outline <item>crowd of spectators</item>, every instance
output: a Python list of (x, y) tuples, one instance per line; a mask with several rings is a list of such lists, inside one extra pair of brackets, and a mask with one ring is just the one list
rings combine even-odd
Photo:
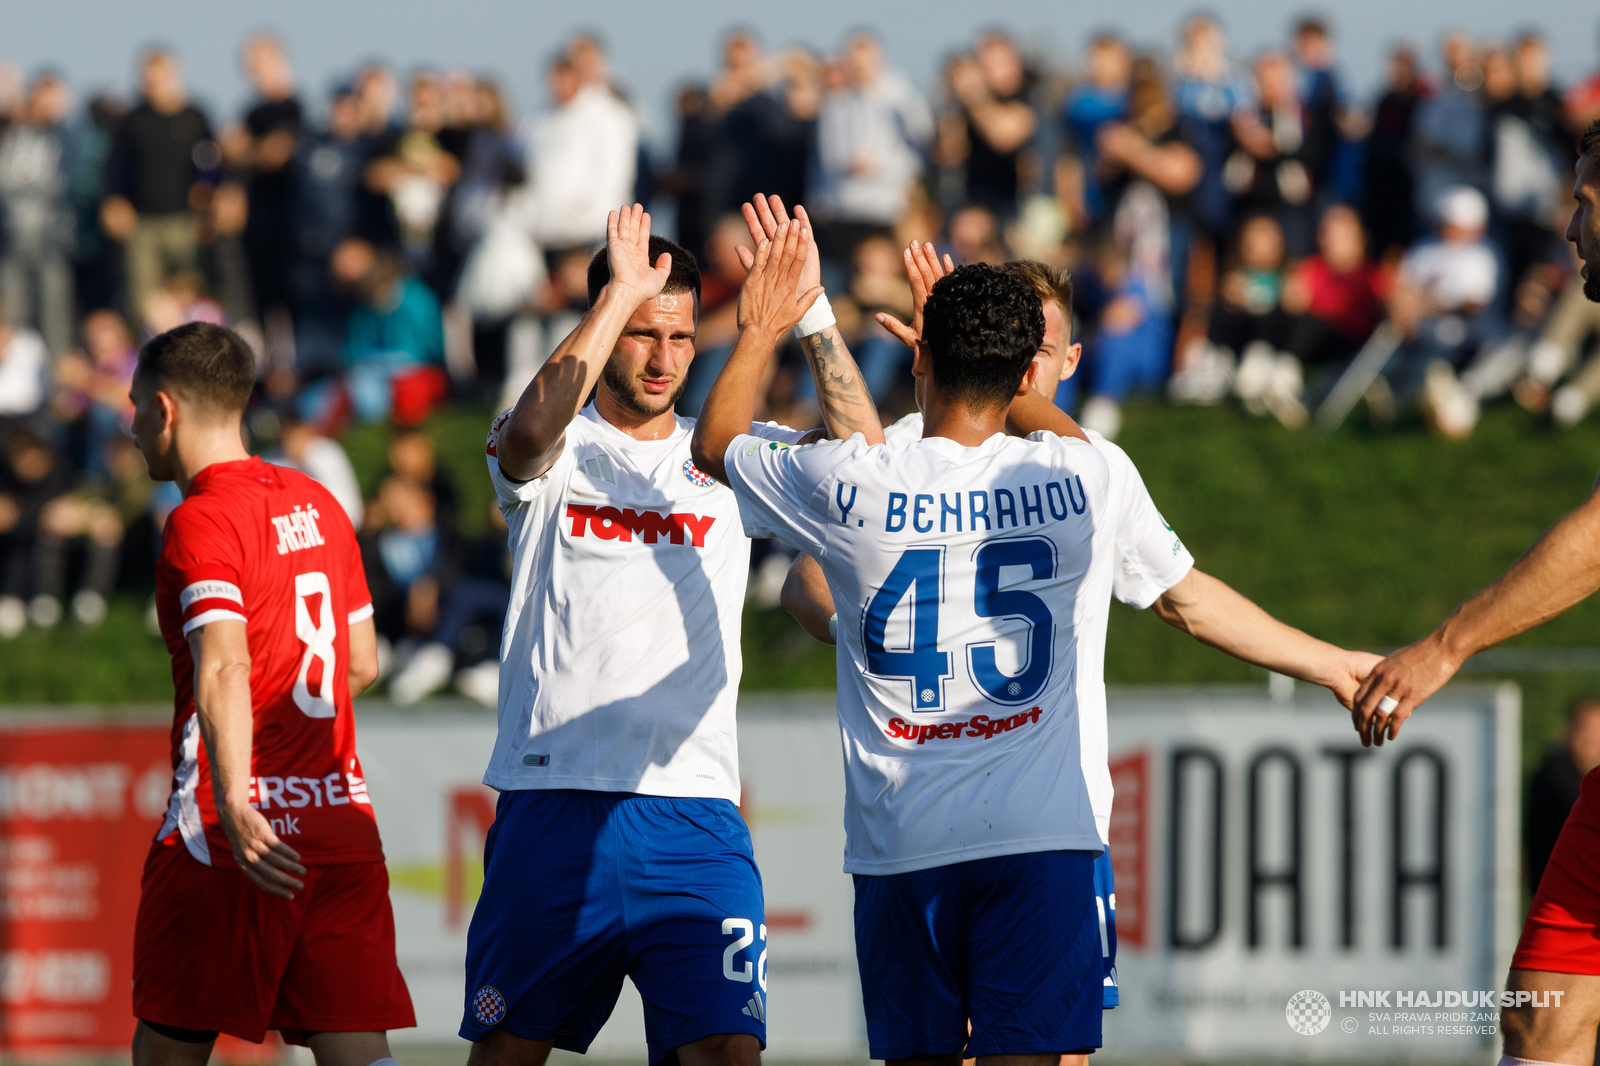
[[(399, 650), (395, 691), (424, 693), (458, 670), (457, 687), (492, 694), (492, 635), (504, 606), (505, 558), (493, 521), (482, 544), (462, 538), (455, 491), (422, 426), (441, 402), (511, 403), (585, 308), (585, 265), (603, 238), (606, 209), (638, 199), (700, 259), (705, 279), (695, 362), (679, 410), (694, 414), (735, 341), (743, 201), (760, 191), (809, 207), (834, 310), (886, 415), (911, 407), (909, 354), (873, 321), (873, 312), (910, 313), (899, 249), (922, 239), (968, 263), (1033, 257), (1072, 270), (1083, 368), (1056, 396), (1087, 425), (1114, 437), (1128, 396), (1153, 391), (1178, 404), (1229, 402), (1299, 429), (1335, 382), (1367, 366), (1359, 387), (1375, 426), (1413, 416), (1451, 437), (1470, 434), (1482, 404), (1503, 396), (1569, 427), (1600, 402), (1600, 306), (1583, 300), (1565, 230), (1575, 141), (1600, 115), (1600, 74), (1568, 89), (1552, 82), (1547, 44), (1535, 30), (1502, 42), (1446, 33), (1434, 63), (1399, 45), (1370, 100), (1342, 78), (1329, 24), (1302, 17), (1282, 44), (1239, 61), (1217, 19), (1198, 14), (1179, 26), (1170, 54), (1103, 32), (1073, 66), (1054, 65), (998, 30), (946, 59), (925, 93), (871, 32), (853, 32), (831, 52), (766, 48), (756, 30), (728, 31), (709, 77), (676, 90), (672, 149), (653, 154), (599, 37), (579, 34), (548, 59), (545, 104), (519, 121), (495, 79), (463, 71), (362, 66), (314, 99), (297, 82), (285, 46), (268, 34), (249, 36), (239, 54), (254, 96), (238, 115), (213, 114), (187, 84), (179, 56), (158, 47), (140, 54), (133, 93), (78, 100), (59, 74), (0, 72), (0, 639), (65, 618), (96, 626), (117, 583), (143, 580), (174, 492), (148, 483), (127, 438), (127, 387), (141, 339), (189, 320), (229, 323), (256, 349), (261, 382), (247, 421), (253, 448), (327, 482), (360, 530), (383, 637)], [(814, 388), (798, 350), (784, 350), (766, 395), (767, 413), (797, 426), (816, 422)], [(368, 500), (337, 438), (354, 422), (393, 426), (388, 470)]]

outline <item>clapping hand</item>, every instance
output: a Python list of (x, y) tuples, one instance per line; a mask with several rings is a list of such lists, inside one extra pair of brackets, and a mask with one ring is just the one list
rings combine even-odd
[(672, 256), (664, 252), (653, 266), (649, 258), (650, 216), (639, 203), (608, 213), (606, 247), (611, 276), (607, 287), (631, 295), (636, 306), (661, 294), (670, 274)]
[[(776, 195), (767, 196), (757, 193), (750, 201), (742, 205), (742, 212), (755, 247), (759, 248), (763, 240), (773, 240), (780, 224), (791, 221), (781, 198)], [(820, 258), (813, 239), (807, 241), (808, 251), (797, 287), (797, 295), (821, 284)], [(805, 228), (807, 234), (815, 234), (804, 206), (796, 205), (793, 222)], [(738, 245), (737, 253), (742, 265), (747, 272), (753, 267), (755, 253)]]
[(922, 337), (924, 307), (934, 284), (955, 269), (952, 258), (947, 254), (941, 260), (931, 242), (914, 242), (902, 253), (908, 279), (911, 287), (913, 312), (910, 325), (902, 323), (891, 315), (880, 312), (875, 317), (880, 324), (901, 342), (915, 350)]
[(799, 292), (799, 284), (808, 256), (813, 254), (810, 230), (797, 221), (786, 221), (777, 225), (772, 239), (760, 241), (739, 297), (738, 322), (741, 330), (752, 330), (771, 338), (775, 345), (777, 338), (794, 327), (823, 293), (820, 284)]

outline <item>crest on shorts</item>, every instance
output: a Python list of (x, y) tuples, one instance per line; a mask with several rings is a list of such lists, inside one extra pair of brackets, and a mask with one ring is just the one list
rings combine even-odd
[(682, 467), (683, 474), (690, 483), (698, 487), (710, 487), (716, 483), (714, 478), (704, 473), (694, 466), (692, 459), (686, 459)]
[(496, 1026), (504, 1019), (506, 1012), (506, 1003), (501, 993), (492, 986), (486, 985), (479, 988), (474, 995), (472, 1001), (473, 1015), (479, 1023), (486, 1026)]

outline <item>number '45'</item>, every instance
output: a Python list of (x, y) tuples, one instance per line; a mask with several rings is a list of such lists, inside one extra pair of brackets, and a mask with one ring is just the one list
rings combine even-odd
[[(944, 552), (938, 547), (906, 549), (868, 604), (862, 620), (862, 641), (869, 675), (911, 681), (913, 712), (943, 711), (943, 682), (952, 675), (949, 653), (939, 649), (939, 619)], [(1043, 538), (987, 540), (975, 551), (974, 613), (983, 618), (1020, 618), (1028, 623), (1025, 664), (1017, 675), (1007, 675), (998, 668), (993, 640), (974, 642), (967, 647), (968, 670), (974, 683), (986, 698), (1003, 706), (1031, 702), (1044, 688), (1051, 673), (1054, 638), (1053, 616), (1045, 602), (1033, 592), (1001, 588), (1002, 567), (1027, 567), (1035, 581), (1053, 579), (1057, 567), (1054, 544)], [(890, 649), (885, 646), (887, 623), (893, 611), (909, 593), (912, 599), (910, 648)]]

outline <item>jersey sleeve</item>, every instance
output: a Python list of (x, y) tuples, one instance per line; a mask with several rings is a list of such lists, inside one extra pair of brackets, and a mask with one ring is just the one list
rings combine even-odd
[(772, 537), (816, 558), (825, 553), (825, 527), (830, 518), (825, 486), (838, 466), (866, 447), (859, 433), (846, 441), (827, 441), (798, 447), (751, 435), (735, 436), (724, 457), (729, 483), (737, 497), (745, 534), (753, 538)]
[(762, 423), (752, 423), (751, 434), (766, 440), (792, 445), (801, 444), (813, 431), (798, 430), (792, 429), (775, 422), (769, 421)]
[(1195, 563), (1193, 557), (1157, 509), (1136, 467), (1126, 453), (1114, 445), (1099, 445), (1108, 462), (1113, 478), (1123, 481), (1123, 503), (1116, 530), (1116, 561), (1113, 580), (1113, 595), (1121, 601), (1142, 611), (1189, 573)]
[(373, 617), (374, 613), (373, 600), (365, 576), (364, 567), (359, 542), (352, 531), (349, 537), (350, 555), (346, 604), (347, 608), (347, 625), (352, 626)]
[(208, 510), (186, 504), (173, 511), (164, 530), (162, 564), (168, 571), (172, 589), (176, 589), (182, 620), (182, 633), (186, 636), (197, 627), (221, 620), (247, 621), (240, 585), (243, 569), (243, 549), (237, 534), (230, 524)]
[[(544, 474), (526, 481), (518, 481), (507, 476), (500, 467), (498, 456), (498, 443), (499, 433), (511, 416), (511, 409), (507, 409), (492, 422), (486, 441), (486, 460), (491, 480), (500, 504), (504, 507), (513, 507), (529, 503), (541, 495), (554, 480), (552, 476), (560, 464), (560, 459)], [(572, 428), (569, 426), (563, 446), (563, 454), (569, 450)]]

